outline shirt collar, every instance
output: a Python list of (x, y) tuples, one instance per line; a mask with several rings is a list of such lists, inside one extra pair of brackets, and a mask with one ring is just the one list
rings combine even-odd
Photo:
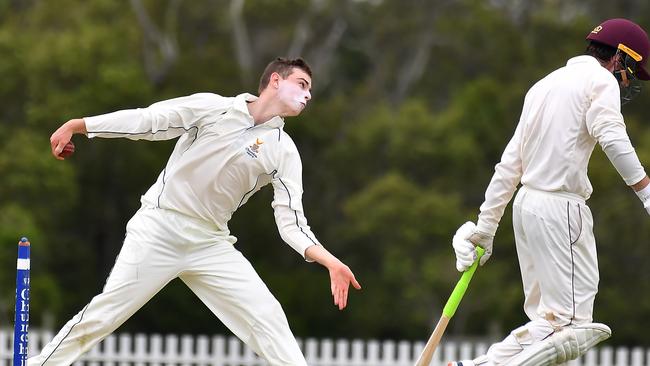
[(588, 55), (579, 55), (581, 56), (576, 56), (568, 60), (567, 65), (577, 64), (582, 63), (589, 63), (591, 64), (600, 65), (600, 64), (596, 58), (592, 56)]
[[(236, 96), (233, 104), (233, 108), (243, 113), (253, 119), (248, 108), (247, 103), (254, 101), (258, 99), (258, 97), (249, 93), (243, 93)], [(284, 126), (284, 120), (281, 116), (275, 116), (262, 124), (274, 128), (280, 128)]]

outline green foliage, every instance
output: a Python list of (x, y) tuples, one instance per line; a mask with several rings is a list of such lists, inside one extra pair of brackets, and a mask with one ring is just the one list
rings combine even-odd
[[(347, 200), (345, 206), (346, 220), (340, 237), (355, 249), (349, 256), (351, 261), (357, 264), (359, 277), (365, 280), (364, 296), (359, 298), (360, 306), (351, 308), (354, 321), (358, 326), (371, 327), (370, 332), (382, 337), (390, 337), (401, 327), (407, 331), (406, 336), (413, 337), (426, 330), (421, 328), (428, 323), (432, 313), (431, 302), (435, 302), (434, 297), (444, 293), (448, 281), (454, 280), (453, 254), (447, 243), (451, 234), (449, 230), (463, 219), (459, 212), (459, 200), (456, 194), (445, 194), (431, 189), (421, 188), (397, 173), (387, 173)], [(400, 309), (400, 313), (411, 315), (405, 319), (385, 309)], [(439, 276), (443, 272), (453, 276)]]
[[(456, 1), (245, 1), (238, 20), (227, 2), (195, 2), (176, 7), (177, 1), (141, 1), (155, 32), (145, 29), (130, 1), (48, 1), (0, 2), (0, 183), (0, 304), (0, 320), (10, 323), (12, 316), (16, 241), (25, 234), (32, 240), (32, 304), (34, 324), (58, 328), (100, 290), (121, 245), (126, 222), (139, 206), (139, 197), (159, 175), (174, 142), (140, 142), (75, 138), (77, 153), (63, 162), (51, 158), (48, 136), (67, 119), (148, 105), (162, 99), (208, 90), (225, 95), (256, 91), (258, 74), (270, 59), (297, 51), (315, 66), (313, 100), (302, 117), (287, 120), (287, 129), (298, 145), (304, 164), (304, 206), (312, 228), (323, 244), (352, 268), (364, 289), (351, 292), (350, 307), (341, 313), (332, 304), (327, 273), (321, 267), (308, 264), (280, 240), (269, 204), (273, 193), (266, 187), (235, 214), (229, 228), (239, 237), (238, 245), (283, 305), (297, 336), (423, 339), (428, 334), (458, 278), (450, 241), (455, 229), (466, 220), (475, 220), (488, 181), (517, 123), (525, 92), (536, 80), (584, 50), (584, 36), (596, 23), (614, 14), (631, 17), (649, 27), (650, 2), (638, 0), (621, 3), (590, 0), (586, 2)], [(635, 198), (597, 147), (589, 171), (595, 191), (591, 202), (600, 257), (601, 285), (594, 316), (614, 327), (614, 343), (648, 345), (641, 327), (650, 307), (650, 278), (642, 269), (649, 252), (650, 222)], [(448, 330), (448, 336), (503, 337), (509, 329), (525, 321), (510, 213), (508, 209), (497, 234), (493, 258), (480, 269)], [(174, 281), (128, 322), (123, 329), (146, 332), (223, 332), (227, 331), (180, 281)], [(650, 94), (644, 91), (635, 102), (624, 108), (628, 129), (642, 162), (650, 163), (650, 130), (646, 117)], [(249, 40), (243, 47), (234, 33), (239, 20)], [(175, 56), (168, 59), (161, 43), (173, 48)], [(170, 309), (184, 317), (168, 317)], [(629, 293), (638, 295), (630, 305)], [(241, 60), (248, 53), (250, 65)]]

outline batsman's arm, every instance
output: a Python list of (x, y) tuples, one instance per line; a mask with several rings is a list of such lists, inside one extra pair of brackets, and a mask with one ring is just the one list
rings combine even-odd
[(57, 159), (62, 160), (60, 156), (61, 153), (66, 144), (69, 142), (74, 134), (87, 134), (86, 125), (84, 119), (71, 119), (58, 128), (51, 136), (50, 139), (52, 153)]
[(638, 192), (646, 188), (650, 185), (650, 178), (646, 175), (642, 180), (635, 184), (630, 187), (636, 192)]
[[(495, 167), (495, 171), (485, 191), (485, 199), (480, 208), (479, 216), (476, 224), (478, 231), (494, 237), (506, 207), (512, 198), (517, 187), (520, 182), (523, 173), (521, 151), (521, 146), (523, 139), (523, 124), (519, 123), (511, 139), (504, 150), (500, 161)], [(484, 260), (489, 259), (489, 253)]]
[[(628, 186), (630, 186), (638, 194), (648, 185), (648, 178), (628, 135), (623, 117), (620, 111), (619, 94), (619, 85), (611, 79), (595, 81), (594, 95), (586, 115), (586, 124), (588, 132), (596, 139), (612, 164)], [(647, 209), (650, 203), (639, 196)]]

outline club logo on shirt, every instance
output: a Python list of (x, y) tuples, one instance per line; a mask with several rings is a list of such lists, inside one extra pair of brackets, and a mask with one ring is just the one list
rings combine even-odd
[(258, 156), (259, 151), (260, 147), (263, 143), (263, 141), (258, 138), (257, 137), (255, 143), (245, 148), (246, 153), (253, 158), (257, 158)]

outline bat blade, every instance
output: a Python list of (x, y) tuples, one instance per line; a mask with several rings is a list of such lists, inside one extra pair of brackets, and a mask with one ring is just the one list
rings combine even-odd
[(478, 266), (480, 259), (484, 253), (484, 249), (477, 247), (478, 256), (476, 260), (470, 268), (462, 274), (461, 278), (456, 285), (445, 306), (442, 315), (414, 366), (428, 366), (432, 359), (434, 353), (441, 340), (448, 323), (455, 313), (458, 307), (460, 302), (466, 291), (470, 281), (474, 274)]
[(446, 328), (450, 320), (447, 316), (443, 315), (438, 322), (434, 330), (426, 344), (417, 361), (416, 362), (416, 366), (428, 366), (430, 363), (437, 347), (440, 342)]

